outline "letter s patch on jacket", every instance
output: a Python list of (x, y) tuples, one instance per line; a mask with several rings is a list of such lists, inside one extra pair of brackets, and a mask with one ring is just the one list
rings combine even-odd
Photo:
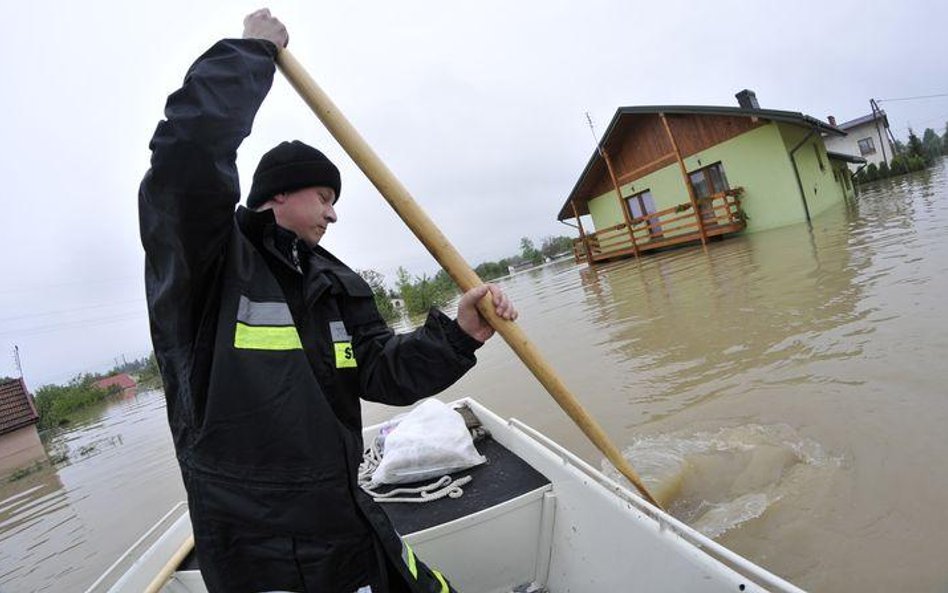
[(351, 342), (351, 338), (342, 321), (333, 321), (329, 324), (332, 338), (335, 356), (335, 362), (336, 368), (356, 368), (357, 364)]
[(238, 349), (268, 350), (275, 351), (302, 349), (301, 341), (288, 306), (285, 302), (264, 302), (252, 301), (242, 294), (239, 301), (234, 339), (234, 347)]

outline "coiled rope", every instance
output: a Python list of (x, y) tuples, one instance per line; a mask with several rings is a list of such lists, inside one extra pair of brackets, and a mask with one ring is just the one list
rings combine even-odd
[(446, 475), (429, 484), (417, 487), (405, 488), (396, 488), (387, 492), (380, 492), (371, 487), (372, 476), (382, 460), (382, 437), (376, 436), (370, 445), (365, 449), (362, 462), (359, 467), (358, 482), (360, 487), (378, 503), (393, 502), (424, 503), (447, 497), (456, 499), (461, 497), (464, 492), (462, 487), (471, 482), (473, 478), (469, 475), (454, 479)]

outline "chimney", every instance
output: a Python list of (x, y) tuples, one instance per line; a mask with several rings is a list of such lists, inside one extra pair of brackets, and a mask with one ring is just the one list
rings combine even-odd
[(735, 95), (738, 101), (740, 108), (745, 109), (760, 109), (760, 107), (754, 91), (748, 89), (744, 89)]
[(828, 119), (828, 122), (831, 126), (836, 127), (837, 125), (836, 119), (833, 115), (829, 115), (827, 119)]

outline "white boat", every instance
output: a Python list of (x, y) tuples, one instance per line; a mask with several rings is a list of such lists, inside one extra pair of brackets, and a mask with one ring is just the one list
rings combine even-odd
[[(383, 505), (399, 532), (420, 557), (449, 577), (453, 585), (462, 593), (507, 593), (527, 590), (554, 593), (646, 591), (675, 593), (746, 592), (802, 592), (799, 588), (715, 542), (655, 507), (540, 433), (514, 418), (506, 421), (472, 399), (464, 399), (451, 405), (467, 404), (492, 436), (477, 445), (490, 462), (465, 473), (474, 477), (461, 498), (419, 504), (395, 503)], [(206, 593), (199, 569), (193, 566), (193, 559), (183, 557), (192, 533), (186, 505), (181, 502), (136, 542), (86, 593), (161, 591), (167, 593)], [(364, 429), (365, 442), (371, 442), (379, 425)]]

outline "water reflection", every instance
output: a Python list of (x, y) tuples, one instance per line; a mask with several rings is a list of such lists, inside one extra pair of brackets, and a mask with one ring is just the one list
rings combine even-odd
[(82, 591), (152, 522), (184, 495), (166, 427), (163, 398), (160, 393), (150, 392), (91, 411), (87, 418), (51, 438), (46, 446), (60, 463), (0, 488), (0, 591)]
[[(863, 323), (873, 310), (862, 305), (865, 286), (855, 280), (872, 262), (865, 256), (846, 248), (846, 232), (822, 232), (797, 227), (732, 239), (712, 246), (707, 254), (699, 250), (670, 252), (641, 260), (581, 271), (588, 314), (624, 371), (622, 383), (629, 401), (646, 405), (648, 419), (657, 419), (721, 394), (752, 390), (763, 384), (819, 382), (838, 379), (805, 372), (813, 362), (827, 359), (842, 360), (860, 355), (873, 330)], [(847, 228), (846, 212), (843, 206), (818, 220), (825, 229)]]

